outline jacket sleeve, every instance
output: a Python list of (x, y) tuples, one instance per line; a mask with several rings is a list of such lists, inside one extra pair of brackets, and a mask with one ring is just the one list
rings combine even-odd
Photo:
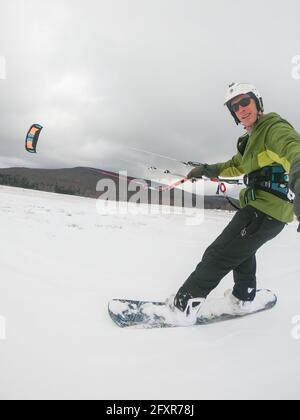
[[(290, 178), (289, 185), (291, 190), (295, 193), (296, 193), (296, 190), (299, 191), (299, 196), (300, 194), (300, 160), (298, 160), (293, 163), (289, 177)], [(297, 189), (296, 187), (296, 183), (297, 185)]]
[(219, 176), (224, 177), (238, 177), (244, 174), (243, 167), (242, 169), (241, 163), (242, 159), (242, 155), (238, 152), (232, 159), (226, 162), (222, 163), (218, 163), (219, 175)]
[(267, 152), (271, 159), (283, 166), (286, 171), (290, 173), (290, 182), (291, 188), (295, 183), (296, 179), (300, 176), (300, 135), (289, 123), (284, 121), (271, 127), (268, 135), (266, 139), (266, 144)]

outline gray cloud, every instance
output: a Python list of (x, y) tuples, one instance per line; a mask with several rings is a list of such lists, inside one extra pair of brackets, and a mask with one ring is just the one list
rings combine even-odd
[[(62, 167), (84, 165), (116, 170), (129, 166), (132, 175), (142, 175), (141, 167), (127, 162), (131, 160), (143, 160), (143, 156), (132, 155), (128, 148), (137, 147), (172, 156), (176, 158), (212, 162), (227, 160), (235, 153), (236, 139), (242, 130), (236, 127), (223, 105), (224, 92), (230, 81), (244, 81), (256, 84), (263, 93), (267, 111), (278, 111), (300, 130), (298, 106), (300, 81), (292, 78), (292, 57), (300, 54), (299, 35), (300, 4), (298, 0), (289, 0), (282, 8), (282, 2), (273, 1), (271, 5), (254, 0), (247, 5), (231, 0), (50, 0), (1, 0), (0, 35), (0, 55), (5, 56), (7, 65), (7, 80), (0, 80), (1, 141), (0, 146), (0, 166)], [(43, 124), (45, 128), (41, 137), (38, 156), (25, 154), (23, 143), (27, 128), (34, 122)], [(151, 163), (164, 163), (151, 158)]]

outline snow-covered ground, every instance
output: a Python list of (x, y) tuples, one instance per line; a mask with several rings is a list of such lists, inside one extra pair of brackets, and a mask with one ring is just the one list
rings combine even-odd
[[(279, 304), (274, 310), (248, 318), (209, 326), (158, 330), (122, 330), (114, 325), (107, 314), (107, 304), (110, 299), (123, 297), (161, 300), (176, 291), (200, 260), (205, 249), (232, 218), (232, 214), (224, 212), (206, 211), (204, 222), (199, 225), (188, 225), (184, 215), (124, 215), (105, 216), (97, 213), (96, 200), (4, 187), (0, 187), (0, 328), (0, 399), (66, 398), (117, 399), (176, 399), (259, 398), (284, 399), (300, 397), (300, 344), (292, 320), (300, 311), (299, 240), (296, 223), (289, 225), (281, 235), (262, 249), (258, 256), (258, 277), (260, 286), (270, 288), (279, 295)], [(229, 275), (214, 294), (219, 295), (233, 283)]]

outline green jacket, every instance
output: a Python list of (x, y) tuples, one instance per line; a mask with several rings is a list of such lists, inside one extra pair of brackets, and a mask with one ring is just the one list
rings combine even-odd
[[(238, 152), (232, 159), (224, 163), (218, 163), (217, 166), (220, 177), (236, 177), (256, 171), (263, 167), (277, 164), (281, 164), (288, 174), (295, 162), (300, 161), (300, 136), (288, 122), (275, 113), (270, 113), (261, 117), (255, 125), (250, 135), (248, 133), (239, 138), (237, 146)], [(254, 207), (282, 222), (289, 223), (293, 221), (294, 217), (292, 204), (268, 192), (257, 190), (255, 200), (248, 203)], [(245, 194), (247, 189), (241, 190), (240, 199), (241, 207), (245, 207)]]

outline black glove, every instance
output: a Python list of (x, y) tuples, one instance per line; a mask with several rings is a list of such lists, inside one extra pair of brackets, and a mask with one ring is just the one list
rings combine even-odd
[(187, 176), (188, 179), (200, 179), (204, 176), (208, 178), (213, 178), (218, 177), (219, 173), (218, 165), (217, 165), (200, 164), (200, 165), (194, 168)]
[(293, 189), (294, 189), (295, 196), (294, 203), (294, 212), (299, 222), (300, 222), (300, 179), (299, 177), (296, 181)]

